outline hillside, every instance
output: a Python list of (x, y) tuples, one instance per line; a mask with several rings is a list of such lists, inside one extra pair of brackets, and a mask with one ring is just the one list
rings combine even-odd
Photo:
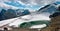
[(57, 17), (51, 18), (52, 23), (51, 21), (51, 23), (47, 28), (40, 30), (43, 31), (60, 31), (60, 16), (55, 16)]

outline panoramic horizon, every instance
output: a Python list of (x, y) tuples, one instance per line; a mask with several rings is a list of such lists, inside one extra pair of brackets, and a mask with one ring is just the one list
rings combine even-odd
[[(33, 29), (39, 30), (39, 31), (48, 27), (50, 27), (51, 28), (50, 25), (52, 26), (52, 25), (55, 25), (56, 23), (53, 23), (53, 22), (56, 22), (55, 20), (57, 19), (57, 21), (59, 20), (60, 17), (57, 16), (60, 16), (60, 0), (0, 0), (0, 30), (4, 30), (5, 31), (5, 30), (17, 30), (18, 31), (19, 28), (19, 31), (22, 31), (20, 29), (23, 28), (22, 30), (25, 28), (28, 28), (28, 30), (31, 29), (33, 30)], [(56, 18), (57, 17), (57, 18)], [(53, 20), (53, 21), (52, 20)], [(58, 23), (58, 22), (57, 23)], [(52, 24), (52, 25), (51, 24)], [(58, 25), (59, 25), (59, 24)], [(55, 28), (54, 29), (55, 29)]]

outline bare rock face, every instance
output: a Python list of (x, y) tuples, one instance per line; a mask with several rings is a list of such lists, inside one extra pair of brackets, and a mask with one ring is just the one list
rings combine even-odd
[(40, 30), (43, 31), (60, 31), (60, 16), (56, 16), (56, 17), (51, 18), (51, 23), (47, 28), (43, 29)]

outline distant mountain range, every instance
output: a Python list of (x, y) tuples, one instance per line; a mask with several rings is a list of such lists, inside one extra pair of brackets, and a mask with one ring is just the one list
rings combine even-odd
[(15, 10), (11, 9), (5, 10), (6, 9), (2, 9), (0, 13), (0, 20), (3, 20), (13, 18), (26, 15), (31, 13), (28, 11), (30, 10), (19, 9)]

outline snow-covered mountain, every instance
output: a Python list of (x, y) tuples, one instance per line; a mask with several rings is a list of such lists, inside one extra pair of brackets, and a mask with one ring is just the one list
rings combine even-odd
[[(15, 18), (5, 20), (1, 21), (0, 22), (0, 26), (3, 26), (7, 24), (7, 25), (17, 27), (19, 27), (17, 26), (24, 22), (27, 22), (40, 20), (50, 20), (49, 16), (50, 14), (55, 12), (56, 9), (53, 5), (49, 6), (49, 7), (44, 9), (38, 12), (40, 13), (38, 15), (36, 11), (33, 11), (35, 12), (28, 15), (23, 16)], [(2, 8), (7, 9), (19, 9), (19, 7), (17, 7), (3, 3), (2, 1), (0, 4), (1, 9)], [(33, 27), (32, 25), (33, 29), (35, 26)], [(47, 25), (42, 25), (45, 26)], [(40, 26), (40, 25), (39, 24), (39, 26)], [(39, 27), (38, 26), (38, 28), (39, 28)]]
[[(39, 20), (50, 20), (50, 18), (46, 16), (45, 16), (42, 14), (33, 14), (35, 15), (31, 14), (33, 15), (28, 15), (16, 18), (8, 19), (9, 20), (4, 20), (0, 22), (0, 25), (3, 26), (7, 24), (10, 26), (18, 27), (19, 25), (25, 22), (29, 22)], [(28, 17), (29, 17), (29, 18), (28, 19)]]
[(48, 12), (48, 13), (52, 14), (57, 11), (57, 7), (56, 6), (58, 5), (55, 6), (52, 4), (48, 5), (46, 5), (46, 6), (40, 9), (39, 8), (39, 12), (44, 13), (44, 12)]

